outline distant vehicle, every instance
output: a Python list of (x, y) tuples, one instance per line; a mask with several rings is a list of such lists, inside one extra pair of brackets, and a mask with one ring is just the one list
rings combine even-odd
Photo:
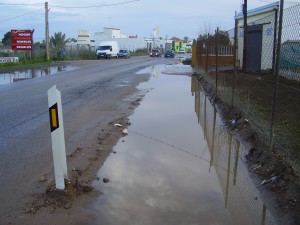
[(184, 48), (182, 48), (179, 50), (179, 54), (183, 54), (186, 53)]
[(130, 54), (128, 50), (126, 49), (121, 49), (118, 54), (118, 57), (121, 58), (129, 58), (130, 56)]
[(170, 50), (166, 50), (164, 54), (165, 58), (169, 58), (167, 57), (174, 58), (175, 56), (174, 51)]
[(104, 41), (100, 43), (97, 49), (96, 55), (97, 53), (97, 59), (103, 58), (107, 59), (108, 58), (110, 59), (114, 57), (117, 58), (118, 58), (118, 54), (119, 50), (118, 43), (115, 41)]
[(150, 57), (161, 57), (161, 51), (158, 49), (153, 49), (150, 53)]

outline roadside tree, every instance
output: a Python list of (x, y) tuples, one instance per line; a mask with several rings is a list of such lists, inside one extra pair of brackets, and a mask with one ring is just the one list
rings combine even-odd
[(54, 53), (56, 59), (60, 59), (62, 58), (65, 51), (65, 46), (67, 42), (65, 34), (62, 34), (62, 32), (57, 32), (59, 33), (54, 33), (54, 36), (51, 36), (50, 40), (51, 44), (51, 45), (55, 50), (55, 55)]
[(11, 44), (11, 32), (6, 32), (8, 33), (4, 34), (4, 38), (2, 40), (3, 45), (6, 46), (10, 46)]
[[(227, 31), (219, 30), (218, 35), (218, 44), (220, 45), (227, 46), (231, 45), (231, 44), (228, 32)], [(204, 43), (212, 44), (215, 43), (216, 34), (212, 35), (208, 34), (200, 34), (198, 38), (198, 40), (204, 41)]]

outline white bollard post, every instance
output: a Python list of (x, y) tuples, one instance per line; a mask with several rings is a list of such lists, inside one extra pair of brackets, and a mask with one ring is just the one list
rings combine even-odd
[(52, 147), (54, 166), (55, 180), (56, 184), (56, 188), (62, 190), (65, 188), (65, 183), (64, 178), (68, 179), (67, 168), (66, 155), (65, 144), (64, 131), (62, 111), (61, 93), (57, 89), (55, 85), (48, 90), (48, 101), (49, 109), (50, 123), (51, 133)]

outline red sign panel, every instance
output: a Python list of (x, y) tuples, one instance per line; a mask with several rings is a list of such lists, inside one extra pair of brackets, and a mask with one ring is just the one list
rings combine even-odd
[(33, 32), (30, 30), (11, 30), (11, 44), (12, 50), (32, 50), (33, 38)]

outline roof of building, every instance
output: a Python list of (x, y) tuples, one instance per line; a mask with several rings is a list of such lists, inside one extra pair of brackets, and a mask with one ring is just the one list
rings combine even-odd
[(102, 28), (104, 29), (117, 30), (121, 30), (119, 28), (115, 28), (107, 27)]
[(174, 37), (170, 39), (176, 42), (182, 42), (183, 40), (179, 38), (175, 37)]
[[(279, 8), (279, 2), (280, 1), (276, 2), (263, 6), (253, 9), (247, 11), (247, 15), (248, 17), (260, 14), (267, 12), (272, 11)], [(239, 12), (235, 18), (236, 19), (242, 19), (243, 17), (243, 12)]]

